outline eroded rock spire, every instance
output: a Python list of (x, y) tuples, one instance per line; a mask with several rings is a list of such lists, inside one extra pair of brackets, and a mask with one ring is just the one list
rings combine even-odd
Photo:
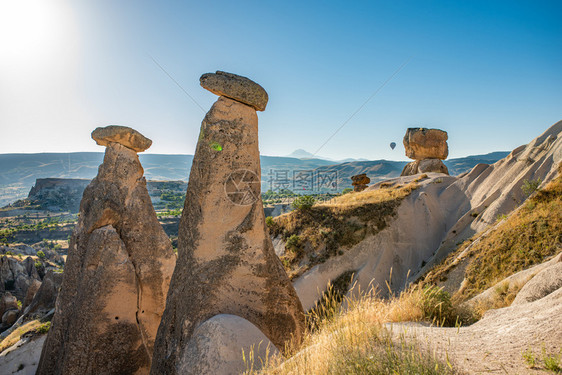
[[(223, 337), (228, 332), (255, 326), (281, 351), (290, 340), (301, 341), (304, 329), (304, 316), (301, 304), (274, 250), (266, 228), (260, 188), (260, 164), (258, 144), (258, 121), (256, 109), (266, 109), (267, 95), (262, 87), (246, 78), (227, 73), (204, 74), (201, 78), (201, 86), (221, 96), (209, 111), (203, 121), (190, 175), (185, 205), (180, 223), (178, 245), (178, 264), (173, 275), (166, 307), (156, 340), (151, 374), (234, 373), (236, 363), (228, 363), (224, 356), (216, 360), (215, 354), (225, 350)], [(241, 349), (237, 346), (235, 352), (241, 364)], [(224, 344), (219, 348), (205, 342), (220, 342)], [(243, 335), (232, 334), (240, 340)], [(216, 332), (211, 338), (208, 332)]]
[(170, 242), (158, 221), (149, 197), (142, 168), (136, 152), (144, 151), (152, 142), (131, 128), (112, 126), (94, 130), (91, 137), (99, 144), (106, 146), (105, 157), (97, 175), (85, 190), (81, 201), (79, 221), (72, 234), (63, 281), (51, 327), (42, 352), (37, 374), (145, 374), (149, 372), (155, 337), (164, 307), (167, 291), (175, 263), (175, 256)]

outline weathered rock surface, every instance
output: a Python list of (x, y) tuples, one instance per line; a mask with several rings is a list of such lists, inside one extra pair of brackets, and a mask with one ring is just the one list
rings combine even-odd
[(429, 173), (431, 172), (449, 174), (448, 169), (443, 162), (439, 159), (425, 159), (421, 160), (417, 160), (413, 162), (408, 163), (404, 168), (400, 176), (407, 176), (414, 175), (420, 173)]
[(5, 311), (5, 312), (2, 316), (2, 324), (8, 326), (10, 326), (15, 323), (19, 315), (20, 311), (17, 309), (12, 309)]
[(18, 309), (17, 298), (14, 296), (9, 292), (5, 292), (0, 299), (0, 317), (7, 311), (13, 309)]
[(99, 127), (94, 130), (91, 135), (92, 139), (94, 139), (98, 145), (108, 146), (112, 143), (118, 143), (137, 152), (143, 152), (151, 146), (152, 142), (151, 140), (145, 137), (137, 131), (129, 127), (115, 125), (111, 125), (106, 127)]
[(32, 298), (34, 291), (30, 290), (36, 283), (40, 283), (40, 277), (35, 266), (35, 262), (31, 257), (27, 257), (22, 261), (14, 257), (4, 256), (0, 258), (0, 332), (4, 333), (17, 319), (20, 314), (20, 308), (17, 303), (18, 300), (23, 301), (28, 301)]
[(447, 132), (438, 129), (416, 128), (408, 128), (403, 141), (407, 157), (415, 160), (432, 159), (439, 159), (443, 160), (447, 158), (448, 154), (448, 148), (447, 141), (448, 137)]
[(542, 298), (562, 287), (562, 262), (558, 262), (535, 275), (531, 280), (524, 285), (517, 295), (512, 305), (517, 305), (532, 302)]
[(278, 349), (284, 349), (285, 343), (292, 339), (301, 341), (304, 329), (304, 316), (301, 304), (274, 250), (266, 229), (260, 193), (260, 174), (257, 114), (253, 108), (225, 97), (220, 97), (207, 114), (203, 122), (190, 176), (179, 232), (178, 249), (178, 261), (171, 283), (164, 313), (157, 337), (151, 374), (181, 374), (180, 366), (197, 327), (215, 315), (224, 314), (236, 315), (254, 324)]
[(41, 353), (42, 347), (46, 339), (46, 335), (40, 335), (42, 336), (25, 337), (9, 348), (0, 353), (0, 373), (4, 374), (21, 375), (35, 375)]
[(119, 143), (109, 142), (103, 163), (100, 167), (97, 176), (86, 189), (81, 203), (79, 220), (71, 238), (62, 286), (57, 300), (55, 313), (38, 369), (38, 374), (128, 374), (145, 374), (149, 371), (154, 340), (164, 307), (167, 290), (175, 262), (175, 256), (168, 238), (159, 224), (149, 198), (142, 167), (135, 152)]
[(50, 269), (45, 276), (40, 286), (28, 307), (24, 309), (25, 314), (37, 313), (42, 315), (55, 307), (55, 303), (63, 280), (63, 274), (54, 272)]
[(38, 280), (34, 279), (31, 283), (27, 291), (25, 298), (23, 302), (22, 310), (25, 310), (27, 306), (29, 306), (33, 300), (36, 294), (40, 288), (42, 284), (42, 282)]
[(26, 200), (31, 205), (37, 205), (41, 208), (51, 211), (63, 211), (78, 212), (82, 194), (85, 188), (91, 181), (87, 179), (44, 178), (38, 178), (30, 191)]
[[(32, 301), (28, 305), (24, 303), (22, 311), (24, 312), (13, 325), (7, 330), (0, 334), (0, 341), (6, 337), (12, 332), (26, 322), (33, 319), (43, 319), (54, 312), (55, 304), (62, 281), (63, 277), (63, 273), (56, 273), (51, 270), (49, 270), (46, 274), (38, 289), (34, 294)], [(31, 285), (29, 290), (35, 287)]]
[(248, 78), (227, 72), (218, 71), (215, 73), (207, 73), (202, 75), (200, 79), (200, 83), (202, 87), (217, 95), (227, 97), (248, 105), (259, 111), (264, 111), (268, 101), (268, 94), (261, 86)]
[(24, 299), (27, 293), (27, 290), (34, 280), (41, 280), (37, 271), (33, 258), (29, 257), (22, 261), (13, 257), (3, 256), (0, 259), (0, 296), (4, 291), (8, 291), (20, 300)]
[(254, 369), (259, 369), (261, 361), (266, 362), (266, 358), (279, 353), (277, 349), (257, 327), (248, 321), (235, 315), (222, 314), (213, 317), (202, 323), (194, 330), (193, 335), (182, 356), (178, 368), (178, 372), (185, 375), (218, 374), (242, 374), (246, 368), (242, 353), (248, 358), (251, 351), (254, 351)]

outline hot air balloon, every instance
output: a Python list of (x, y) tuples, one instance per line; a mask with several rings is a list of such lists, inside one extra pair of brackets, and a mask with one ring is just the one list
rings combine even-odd
[(396, 146), (396, 143), (395, 142), (391, 142), (390, 145), (390, 146), (393, 151)]

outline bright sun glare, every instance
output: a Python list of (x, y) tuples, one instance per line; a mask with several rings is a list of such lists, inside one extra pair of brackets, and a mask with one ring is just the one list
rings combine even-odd
[(23, 65), (41, 63), (41, 60), (53, 58), (60, 49), (64, 37), (63, 16), (63, 2), (56, 0), (0, 0), (0, 43), (3, 63), (15, 67)]

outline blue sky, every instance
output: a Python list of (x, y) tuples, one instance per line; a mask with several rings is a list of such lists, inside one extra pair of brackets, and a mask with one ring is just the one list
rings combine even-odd
[[(89, 138), (94, 127), (115, 124), (132, 126), (153, 140), (152, 153), (193, 153), (203, 113), (151, 59), (151, 55), (206, 111), (217, 98), (199, 86), (198, 78), (205, 72), (223, 70), (251, 77), (268, 91), (270, 99), (266, 112), (260, 112), (260, 150), (265, 155), (287, 155), (298, 147), (314, 153), (404, 62), (408, 64), (317, 153), (334, 159), (353, 158), (406, 160), (401, 140), (407, 127), (420, 126), (441, 128), (449, 133), (450, 158), (512, 149), (531, 140), (562, 117), (562, 3), (555, 1), (373, 1), (367, 2), (325, 1), (216, 1), (212, 2), (107, 0), (86, 1), (52, 0), (20, 0), (0, 2), (0, 41), (4, 51), (0, 64), (0, 152), (104, 151)], [(388, 145), (392, 140), (399, 144), (393, 152)]]

